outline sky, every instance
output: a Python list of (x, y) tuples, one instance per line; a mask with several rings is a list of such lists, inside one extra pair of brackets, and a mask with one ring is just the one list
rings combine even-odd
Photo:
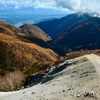
[(32, 7), (38, 9), (42, 8), (56, 10), (54, 9), (65, 11), (67, 12), (72, 11), (84, 11), (82, 12), (88, 11), (100, 13), (100, 5), (99, 7), (100, 3), (100, 0), (0, 0), (0, 9), (8, 8), (12, 7), (16, 9), (22, 8), (23, 7), (27, 7), (25, 8), (30, 7)]

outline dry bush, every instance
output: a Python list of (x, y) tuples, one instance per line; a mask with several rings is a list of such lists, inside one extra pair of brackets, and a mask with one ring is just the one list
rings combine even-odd
[(65, 60), (65, 58), (63, 57), (61, 57), (54, 62), (54, 66), (58, 65), (59, 64), (64, 62)]
[(75, 51), (68, 54), (65, 58), (68, 60), (68, 59), (72, 59), (78, 57), (88, 54), (95, 54), (100, 56), (100, 49), (95, 49), (97, 50), (85, 50)]
[[(31, 43), (24, 41), (16, 36), (17, 35), (11, 35), (14, 33), (8, 29), (7, 30), (7, 25), (6, 28), (2, 27), (3, 28), (0, 28), (2, 33), (0, 33), (0, 83), (0, 90), (7, 91), (11, 90), (15, 90), (19, 88), (24, 84), (24, 75), (28, 77), (32, 74), (45, 70), (51, 63), (55, 62), (58, 56), (56, 53), (49, 49), (46, 49), (36, 45), (36, 44)], [(13, 28), (15, 29), (14, 26)]]
[(24, 74), (20, 71), (17, 70), (17, 71), (10, 73), (9, 73), (2, 77), (0, 77), (0, 91), (13, 91), (17, 89), (20, 89), (22, 87), (24, 83), (22, 82), (26, 79), (25, 78)]
[(31, 66), (35, 63), (38, 62), (42, 63), (43, 62), (48, 62), (52, 63), (52, 62), (56, 61), (56, 59), (58, 55), (54, 52), (52, 50), (43, 48), (31, 43), (29, 43), (23, 42), (18, 39), (16, 39), (16, 37), (9, 36), (0, 34), (1, 37), (2, 35), (2, 40), (0, 42), (0, 50), (1, 48), (0, 55), (4, 54), (3, 55), (4, 61), (2, 62), (6, 63), (7, 66), (20, 68), (23, 67), (27, 67)]
[(83, 55), (88, 54), (87, 50), (79, 50), (81, 51), (77, 51), (69, 53), (66, 57), (66, 59), (71, 59), (82, 56)]
[(49, 62), (45, 62), (47, 63), (43, 63), (40, 67), (40, 70), (43, 71), (44, 71), (51, 66), (51, 63)]

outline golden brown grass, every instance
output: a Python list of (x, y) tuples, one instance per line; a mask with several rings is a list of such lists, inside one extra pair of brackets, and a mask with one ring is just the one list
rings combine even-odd
[(100, 56), (100, 49), (95, 49), (97, 50), (85, 50), (75, 51), (68, 54), (65, 58), (66, 59), (71, 59), (82, 56), (88, 54), (95, 54)]
[(0, 25), (10, 30), (15, 33), (21, 33), (21, 28), (16, 27), (5, 22), (1, 21), (0, 20)]
[[(41, 39), (45, 41), (47, 41), (51, 40), (51, 38), (39, 28), (37, 26), (30, 24), (25, 24), (27, 25), (23, 25), (22, 28), (23, 29), (25, 33), (27, 33), (27, 35), (35, 37)], [(25, 31), (26, 31), (27, 32), (25, 32)]]
[[(55, 62), (57, 58), (58, 55), (56, 53), (49, 49), (46, 49), (36, 45), (36, 44), (31, 43), (27, 43), (22, 41), (21, 40), (16, 38), (16, 36), (11, 36), (0, 33), (0, 37), (1, 37), (0, 41), (0, 45), (1, 53), (4, 54), (5, 62), (7, 65), (5, 66), (10, 67), (8, 66), (20, 68), (25, 67), (27, 68), (33, 66), (35, 62), (36, 63), (40, 63), (42, 64), (47, 62), (48, 63), (50, 62), (51, 63)], [(5, 50), (2, 50), (3, 49)]]
[(16, 27), (13, 26), (8, 24), (1, 21), (0, 22), (0, 81), (2, 81), (0, 85), (0, 90), (8, 91), (11, 90), (15, 90), (21, 87), (24, 83), (25, 79), (31, 75), (31, 74), (40, 72), (45, 70), (51, 64), (55, 62), (58, 56), (56, 53), (49, 49), (46, 49), (39, 46), (24, 39), (19, 38), (16, 34), (18, 32), (20, 32), (20, 28), (19, 30), (16, 30)]
[(0, 25), (0, 32), (8, 35), (14, 35), (14, 33), (10, 30), (5, 27)]

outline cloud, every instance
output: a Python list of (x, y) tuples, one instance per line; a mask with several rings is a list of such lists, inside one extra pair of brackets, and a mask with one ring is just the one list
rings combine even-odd
[(56, 0), (56, 4), (57, 4), (59, 8), (60, 5), (61, 8), (65, 8), (70, 10), (74, 10), (81, 7), (79, 6), (81, 5), (80, 2), (80, 0), (69, 0), (71, 1), (67, 0), (66, 1), (64, 0)]
[(75, 11), (81, 11), (85, 12), (88, 11), (100, 13), (100, 9), (99, 11), (100, 7), (99, 3), (100, 5), (100, 0), (65, 0), (67, 1), (63, 0), (56, 0), (56, 2), (58, 5), (59, 6), (62, 8), (63, 8)]
[(100, 13), (99, 9), (100, 9), (99, 3), (100, 5), (100, 0), (0, 0), (0, 5), (1, 5), (5, 7), (9, 7), (11, 6), (17, 8), (24, 7), (28, 7), (41, 8), (56, 9), (64, 10), (69, 11), (67, 10), (76, 11), (85, 11), (90, 10), (88, 11), (96, 12)]
[(44, 0), (36, 0), (33, 5), (34, 5), (35, 8), (46, 8), (55, 9), (56, 8), (56, 4), (55, 0), (48, 0), (50, 1)]

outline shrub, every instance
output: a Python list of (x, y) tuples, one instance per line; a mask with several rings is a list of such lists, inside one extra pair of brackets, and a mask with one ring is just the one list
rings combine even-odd
[(8, 68), (6, 69), (10, 72), (14, 72), (16, 70), (13, 68)]
[(5, 72), (2, 70), (0, 70), (0, 76), (5, 76)]
[(63, 62), (64, 62), (65, 58), (64, 60), (64, 57), (60, 57), (56, 62), (55, 60), (54, 66), (55, 66)]

